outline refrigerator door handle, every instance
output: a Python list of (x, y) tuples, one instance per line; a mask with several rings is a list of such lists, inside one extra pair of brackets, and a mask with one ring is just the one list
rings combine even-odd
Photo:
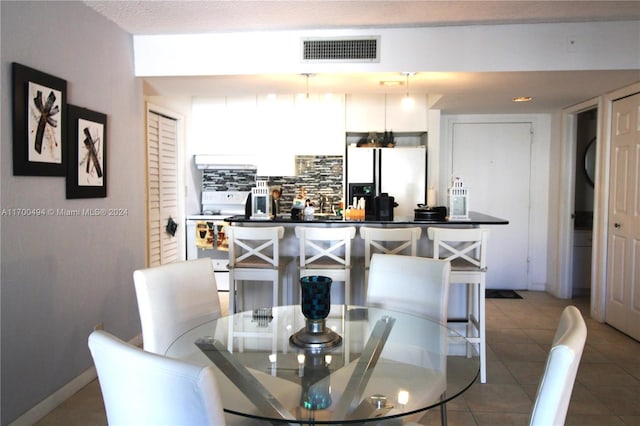
[(374, 168), (374, 174), (375, 192), (374, 196), (379, 196), (382, 191), (382, 150), (378, 148), (373, 148)]

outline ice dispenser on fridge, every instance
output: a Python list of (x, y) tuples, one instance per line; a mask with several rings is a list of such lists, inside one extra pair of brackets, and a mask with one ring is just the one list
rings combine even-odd
[(374, 220), (375, 218), (374, 202), (375, 194), (375, 187), (374, 183), (350, 183), (348, 188), (349, 192), (348, 203), (352, 203), (354, 199), (360, 200), (362, 198), (365, 202), (365, 220)]

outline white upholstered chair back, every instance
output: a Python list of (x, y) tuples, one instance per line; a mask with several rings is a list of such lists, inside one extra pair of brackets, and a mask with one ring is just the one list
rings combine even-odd
[(539, 385), (530, 420), (530, 425), (535, 426), (564, 425), (565, 420), (578, 368), (586, 340), (587, 332), (584, 320), (579, 310), (574, 306), (567, 306), (562, 313), (547, 360), (544, 372)]
[(143, 346), (146, 351), (163, 354), (176, 338), (193, 327), (221, 316), (221, 310), (213, 266), (211, 259), (204, 258), (200, 259), (177, 262), (135, 271), (133, 276), (142, 329), (143, 341)]
[(99, 330), (91, 333), (88, 340), (88, 345), (95, 364), (106, 411), (109, 426), (128, 425), (225, 425), (225, 419), (218, 386), (211, 366), (202, 366), (144, 351), (121, 340), (104, 331)]
[(448, 302), (450, 266), (449, 262), (422, 257), (410, 256), (381, 254), (377, 253), (372, 256), (366, 297), (366, 305), (404, 312), (431, 318), (446, 325)]
[[(448, 307), (450, 263), (425, 257), (375, 253), (371, 258), (366, 297), (366, 306), (392, 310), (429, 318), (446, 325)], [(419, 344), (414, 340), (417, 333), (410, 328), (414, 325), (409, 321), (403, 324), (392, 338), (396, 341), (393, 347), (401, 347), (400, 342), (405, 343), (404, 348), (400, 350), (383, 350), (381, 356), (404, 363), (409, 363), (433, 369), (436, 374), (433, 379), (442, 383), (440, 388), (434, 387), (436, 394), (446, 392), (446, 348), (446, 337), (440, 333), (435, 339), (426, 330), (422, 331), (423, 342)], [(446, 424), (446, 404), (441, 404), (442, 424)], [(431, 346), (434, 350), (424, 351), (423, 349)], [(416, 420), (415, 416), (410, 416), (407, 421)], [(405, 336), (415, 336), (409, 340)], [(424, 397), (433, 397), (425, 393)]]

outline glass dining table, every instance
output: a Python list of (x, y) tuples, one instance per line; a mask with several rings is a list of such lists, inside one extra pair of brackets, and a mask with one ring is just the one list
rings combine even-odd
[(165, 356), (213, 365), (220, 388), (224, 412), (273, 423), (320, 424), (341, 424), (404, 420), (418, 420), (428, 409), (439, 408), (446, 424), (446, 411), (443, 404), (460, 395), (473, 384), (479, 374), (479, 359), (475, 348), (466, 342), (465, 338), (446, 326), (426, 318), (384, 309), (356, 306), (332, 305), (326, 324), (327, 328), (340, 336), (340, 342), (330, 347), (301, 347), (292, 343), (290, 337), (305, 326), (305, 318), (298, 304), (243, 312), (201, 324), (178, 337), (166, 351)]

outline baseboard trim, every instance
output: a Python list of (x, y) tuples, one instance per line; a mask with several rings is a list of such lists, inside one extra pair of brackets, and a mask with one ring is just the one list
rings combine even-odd
[(92, 381), (96, 379), (97, 375), (95, 367), (91, 367), (45, 399), (29, 410), (10, 424), (10, 426), (17, 426), (32, 425), (44, 417), (57, 407)]
[[(21, 416), (9, 424), (9, 426), (17, 426), (32, 425), (43, 418), (60, 405), (72, 396), (97, 378), (96, 368), (92, 366), (45, 399), (29, 410)], [(142, 345), (142, 335), (139, 334), (129, 341), (130, 344), (141, 347)]]

